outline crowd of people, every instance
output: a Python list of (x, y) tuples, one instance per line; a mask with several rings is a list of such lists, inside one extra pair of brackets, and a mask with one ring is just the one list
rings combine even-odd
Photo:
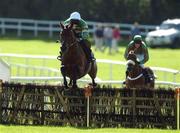
[[(98, 24), (96, 27), (96, 28), (94, 32), (94, 38), (95, 46), (95, 50), (100, 50), (98, 51), (104, 52), (106, 48), (110, 49), (108, 51), (109, 54), (117, 53), (119, 52), (118, 48), (118, 44), (121, 39), (122, 39), (120, 29), (120, 25), (117, 25), (113, 27), (107, 26), (106, 27), (101, 24)], [(129, 38), (131, 40), (135, 35), (139, 35), (140, 33), (139, 25), (138, 22), (135, 22), (131, 30), (131, 34)]]
[(103, 26), (99, 24), (96, 28), (95, 32), (94, 33), (95, 46), (95, 50), (99, 50), (103, 52), (106, 48), (109, 48), (109, 54), (111, 54), (115, 51), (116, 52), (118, 52), (118, 48), (117, 47), (119, 40), (120, 42), (121, 36), (120, 30), (118, 26), (112, 27), (106, 26), (108, 27), (103, 27)]

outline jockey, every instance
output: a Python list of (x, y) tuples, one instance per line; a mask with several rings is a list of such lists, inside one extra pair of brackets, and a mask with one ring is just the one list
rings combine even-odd
[(94, 61), (95, 59), (91, 49), (91, 44), (88, 39), (89, 36), (88, 27), (87, 23), (83, 20), (78, 12), (75, 12), (71, 13), (69, 18), (68, 19), (64, 21), (64, 22), (65, 27), (66, 25), (73, 24), (73, 28), (72, 28), (74, 32), (76, 37), (79, 42), (80, 45), (84, 51), (87, 57), (89, 63)]
[(125, 51), (124, 57), (127, 61), (127, 56), (129, 52), (129, 51), (133, 50), (136, 55), (137, 59), (137, 60), (142, 68), (143, 68), (143, 74), (145, 77), (146, 83), (150, 82), (151, 78), (150, 75), (146, 69), (144, 69), (144, 64), (149, 60), (149, 56), (148, 49), (146, 44), (142, 39), (141, 35), (136, 35), (132, 38), (134, 39), (128, 44), (128, 46)]

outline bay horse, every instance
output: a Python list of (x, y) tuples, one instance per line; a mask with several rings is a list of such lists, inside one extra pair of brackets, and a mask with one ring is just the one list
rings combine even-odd
[(73, 25), (73, 24), (68, 25), (70, 26), (65, 26), (61, 23), (60, 22), (60, 27), (62, 30), (60, 33), (60, 38), (62, 47), (64, 50), (62, 51), (61, 64), (61, 73), (63, 77), (65, 87), (68, 88), (68, 85), (66, 77), (69, 77), (70, 79), (69, 85), (72, 85), (72, 88), (77, 88), (77, 80), (86, 75), (87, 74), (91, 77), (93, 86), (96, 86), (95, 80), (97, 73), (97, 66), (96, 61), (92, 62), (89, 63), (86, 56), (76, 37), (75, 38), (75, 34), (72, 29)]
[[(133, 50), (132, 50), (128, 53), (127, 60), (127, 66), (126, 75), (127, 75), (125, 83), (127, 88), (148, 88), (153, 89), (155, 84), (155, 79), (153, 71), (148, 67), (143, 68), (140, 66), (136, 56)], [(145, 82), (147, 77), (146, 78), (144, 74), (143, 74), (145, 70), (142, 69), (146, 69), (146, 70), (151, 76), (151, 80), (147, 83)]]

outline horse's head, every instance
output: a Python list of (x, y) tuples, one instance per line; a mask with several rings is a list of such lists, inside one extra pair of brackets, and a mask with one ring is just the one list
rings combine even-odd
[(136, 68), (134, 67), (138, 65), (137, 57), (136, 56), (133, 50), (132, 50), (128, 53), (127, 60), (127, 65), (126, 63), (127, 67), (127, 71), (129, 72), (134, 70), (132, 69)]
[(72, 44), (76, 42), (76, 40), (73, 30), (72, 31), (73, 24), (72, 24), (65, 26), (61, 23), (60, 24), (61, 31), (60, 34), (60, 39), (63, 46), (67, 48), (71, 46), (72, 45), (74, 45)]

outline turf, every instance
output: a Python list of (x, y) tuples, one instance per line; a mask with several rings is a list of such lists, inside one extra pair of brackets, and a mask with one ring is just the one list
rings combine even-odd
[(115, 128), (106, 128), (92, 129), (82, 128), (64, 127), (57, 127), (39, 126), (6, 126), (0, 125), (0, 132), (3, 133), (73, 133), (71, 132), (76, 133), (125, 133), (123, 132), (128, 133), (179, 133), (179, 131), (175, 130), (171, 130), (153, 129), (133, 129)]
[[(0, 133), (73, 133), (84, 133), (88, 132), (95, 133), (125, 133), (123, 132), (130, 133), (179, 133), (179, 131), (173, 130), (148, 129), (132, 129), (114, 128), (92, 129), (75, 128), (71, 127), (49, 127), (41, 126), (43, 127), (35, 126), (8, 126), (0, 125)], [(59, 52), (59, 44), (57, 44), (54, 39), (54, 41), (44, 40), (34, 39), (32, 40), (12, 38), (1, 37), (0, 40), (0, 53), (12, 53), (21, 54), (42, 55), (53, 55), (57, 56)], [(180, 68), (180, 49), (170, 49), (166, 48), (166, 49), (162, 48), (164, 49), (149, 49), (150, 59), (146, 66), (156, 66), (175, 69), (179, 70)], [(109, 55), (107, 49), (103, 54), (102, 52), (94, 51), (94, 47), (93, 46), (93, 50), (97, 59), (105, 59), (114, 60), (125, 61), (123, 56), (125, 48), (124, 45), (126, 44), (120, 44), (119, 49), (119, 53), (116, 53)], [(99, 71), (98, 72), (98, 76), (101, 77), (108, 79), (109, 69), (109, 65), (105, 65), (99, 64), (98, 67)], [(124, 67), (114, 66), (113, 69), (113, 75), (115, 79), (119, 79), (119, 77), (123, 78), (124, 76)], [(57, 61), (48, 61), (47, 65), (51, 67), (58, 68), (59, 66), (59, 62)], [(34, 61), (29, 63), (32, 65), (38, 65), (39, 61)], [(17, 59), (13, 60), (16, 62), (24, 62)], [(178, 77), (177, 82), (180, 82), (180, 77)]]

